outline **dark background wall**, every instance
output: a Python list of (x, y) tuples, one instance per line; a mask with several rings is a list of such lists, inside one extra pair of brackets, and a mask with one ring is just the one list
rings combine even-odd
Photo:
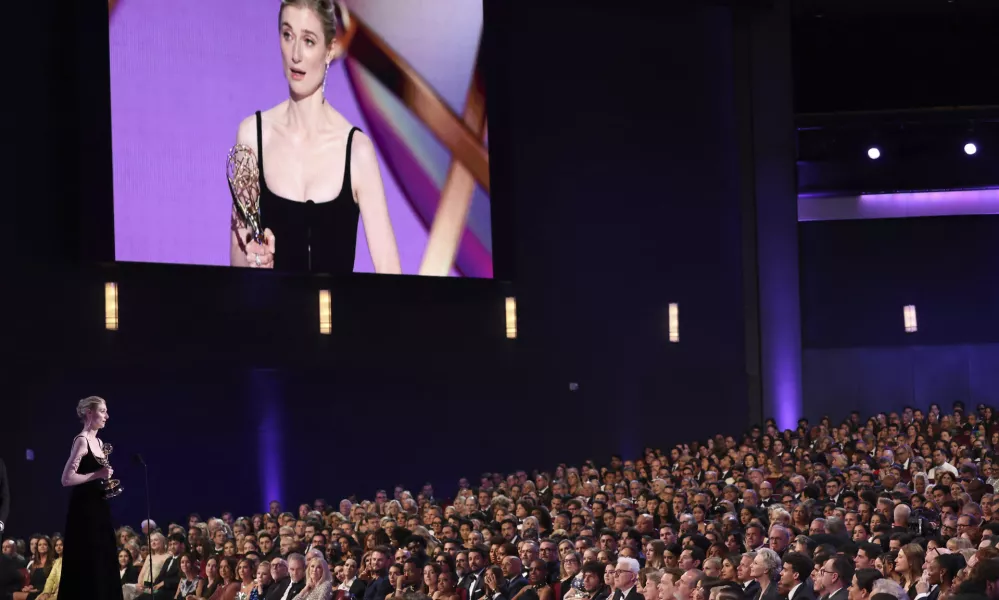
[[(999, 231), (999, 215), (817, 222), (800, 223), (801, 273), (804, 345), (809, 348), (999, 342), (999, 265), (996, 242)], [(919, 330), (915, 335), (903, 332), (902, 307), (910, 303), (917, 307)]]
[[(110, 170), (103, 107), (107, 83), (80, 65), (108, 64), (99, 14), (57, 21), (80, 42), (73, 60), (54, 52), (39, 55), (73, 86), (49, 80), (34, 108), (38, 120), (56, 114), (41, 130), (47, 142), (5, 147), (19, 174), (18, 227), (7, 277), (16, 293), (0, 295), (9, 321), (0, 351), (7, 418), (0, 421), (0, 455), (8, 462), (14, 494), (11, 530), (16, 534), (60, 528), (65, 494), (57, 482), (76, 425), (72, 406), (92, 392), (108, 397), (112, 415), (106, 438), (115, 445), (114, 463), (128, 490), (113, 504), (120, 520), (134, 524), (143, 516), (141, 472), (130, 460), (137, 451), (149, 461), (154, 519), (180, 518), (185, 511), (258, 510), (275, 488), (286, 502), (372, 493), (376, 487), (432, 480), (446, 496), (459, 476), (477, 476), (483, 469), (551, 468), (560, 461), (605, 460), (611, 452), (636, 453), (645, 444), (667, 445), (747, 426), (740, 200), (733, 73), (732, 13), (724, 6), (675, 8), (671, 12), (632, 10), (625, 28), (607, 28), (604, 3), (532, 3), (513, 12), (504, 2), (487, 3), (487, 51), (495, 54), (490, 76), (490, 124), (496, 203), (497, 272), (512, 283), (357, 277), (335, 280), (153, 265), (91, 265), (110, 239)], [(120, 282), (121, 331), (103, 331), (103, 281)], [(333, 289), (334, 336), (316, 335), (316, 289)], [(520, 340), (503, 338), (503, 297), (518, 297)], [(681, 344), (667, 343), (667, 306), (680, 302)], [(9, 120), (8, 142), (40, 135), (29, 120)], [(48, 151), (69, 167), (57, 177)]]
[[(543, 2), (526, 4), (487, 3), (487, 21), (509, 28), (501, 64), (505, 81), (489, 127), (506, 135), (492, 140), (497, 181), (508, 181), (507, 194), (515, 199), (514, 261), (522, 327), (530, 333), (520, 351), (558, 378), (580, 382), (580, 408), (593, 415), (594, 437), (601, 436), (595, 414), (612, 413), (611, 429), (622, 451), (633, 452), (644, 442), (671, 439), (682, 426), (693, 435), (744, 427), (748, 416), (743, 335), (739, 185), (734, 97), (732, 12), (724, 7), (639, 5), (628, 8), (625, 27), (606, 27), (606, 5), (593, 2)], [(680, 303), (680, 345), (669, 345), (665, 331), (668, 303)], [(732, 408), (721, 412), (708, 408), (714, 403)], [(670, 419), (644, 418), (669, 413)]]
[(803, 358), (805, 392), (808, 399), (806, 414), (814, 420), (825, 414), (837, 419), (845, 418), (853, 410), (859, 410), (865, 417), (881, 411), (897, 411), (907, 405), (925, 408), (934, 402), (947, 410), (957, 399), (972, 407), (980, 403), (999, 407), (999, 344), (913, 345), (902, 346), (806, 349)]
[[(924, 407), (933, 401), (949, 406), (954, 400), (999, 405), (999, 351), (999, 285), (995, 275), (999, 266), (995, 241), (999, 232), (999, 217), (992, 215), (954, 217), (816, 222), (800, 224), (804, 354), (803, 370), (807, 412), (813, 419), (825, 413), (839, 419), (852, 411), (896, 410), (905, 403)], [(902, 306), (909, 304), (917, 306), (918, 333), (904, 333)]]

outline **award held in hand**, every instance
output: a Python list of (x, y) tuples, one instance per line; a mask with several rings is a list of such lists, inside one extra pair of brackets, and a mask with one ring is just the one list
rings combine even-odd
[(241, 247), (251, 240), (263, 244), (263, 228), (261, 223), (259, 171), (256, 158), (252, 149), (242, 144), (238, 144), (229, 150), (226, 163), (226, 174), (233, 201), (233, 221), (232, 225), (234, 230), (249, 229), (249, 239), (239, 239)]
[[(104, 482), (104, 498), (107, 499), (113, 498), (121, 494), (125, 490), (118, 479), (109, 479)], [(98, 458), (98, 462), (105, 467), (110, 468), (109, 456), (113, 450), (113, 446), (109, 444), (103, 443), (102, 448), (103, 458)]]

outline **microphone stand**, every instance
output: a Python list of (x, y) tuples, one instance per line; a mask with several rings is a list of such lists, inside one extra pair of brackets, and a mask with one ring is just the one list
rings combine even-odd
[(152, 568), (152, 555), (150, 541), (152, 530), (150, 495), (148, 472), (148, 466), (141, 454), (136, 453), (134, 456), (135, 461), (143, 467), (145, 480), (145, 494), (147, 513), (146, 525), (147, 533), (147, 537), (146, 542), (148, 547), (150, 547), (149, 556), (150, 565), (148, 585), (150, 594), (152, 594), (153, 583)]

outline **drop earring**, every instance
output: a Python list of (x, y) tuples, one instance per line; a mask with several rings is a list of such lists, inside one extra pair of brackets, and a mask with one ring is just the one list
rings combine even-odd
[(326, 93), (325, 93), (328, 74), (330, 64), (328, 61), (326, 64), (326, 69), (324, 74), (324, 78), (322, 88), (322, 94), (324, 103), (326, 99)]

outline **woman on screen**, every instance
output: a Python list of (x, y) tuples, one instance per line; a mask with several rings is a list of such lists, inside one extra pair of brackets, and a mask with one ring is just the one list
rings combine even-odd
[(258, 162), (260, 190), (260, 214), (264, 233), (262, 243), (251, 241), (248, 229), (235, 217), (232, 222), (230, 262), (234, 266), (302, 272), (349, 273), (353, 271), (358, 218), (362, 218), (368, 245), (376, 273), (401, 273), (401, 267), (374, 146), (370, 139), (324, 100), (325, 76), (332, 62), (346, 52), (342, 40), (349, 18), (346, 8), (334, 0), (280, 0), (279, 28), (284, 74), (289, 84), (290, 97), (276, 106), (244, 119), (238, 128), (237, 142), (255, 150)]

